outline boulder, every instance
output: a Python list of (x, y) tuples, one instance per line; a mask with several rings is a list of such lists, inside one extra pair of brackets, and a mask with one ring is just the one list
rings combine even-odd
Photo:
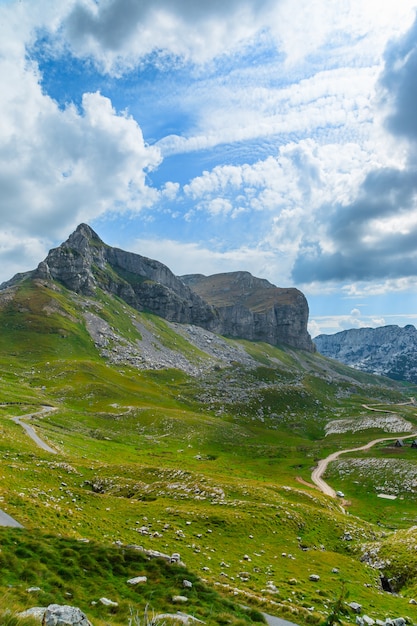
[(19, 617), (32, 617), (41, 621), (43, 626), (92, 626), (91, 623), (83, 612), (79, 608), (67, 605), (52, 604), (47, 607), (33, 607), (19, 614)]
[(145, 576), (138, 576), (127, 580), (127, 584), (134, 585), (147, 582), (147, 577)]
[(350, 602), (349, 604), (348, 602), (348, 607), (352, 609), (354, 612), (359, 614), (360, 613), (362, 609), (362, 605), (356, 602)]

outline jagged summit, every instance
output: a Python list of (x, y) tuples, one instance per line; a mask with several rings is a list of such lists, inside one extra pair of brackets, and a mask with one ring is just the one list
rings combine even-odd
[(412, 325), (406, 325), (403, 329), (395, 324), (374, 328), (359, 328), (342, 331), (331, 335), (324, 334), (317, 336), (314, 340), (318, 350), (322, 354), (362, 371), (384, 375), (397, 380), (406, 380), (413, 383), (417, 383), (417, 329)]
[(169, 321), (192, 324), (222, 335), (256, 341), (264, 341), (274, 345), (283, 344), (309, 351), (315, 350), (307, 330), (308, 305), (304, 295), (296, 289), (283, 289), (276, 287), (264, 279), (256, 278), (248, 272), (232, 272), (207, 277), (200, 275), (190, 275), (179, 278), (166, 266), (158, 261), (106, 245), (88, 224), (80, 224), (64, 243), (50, 251), (46, 257), (33, 272), (17, 276), (0, 287), (4, 288), (15, 285), (27, 277), (48, 281), (56, 281), (73, 291), (93, 298), (97, 288), (120, 298), (139, 311), (148, 311), (158, 315)]

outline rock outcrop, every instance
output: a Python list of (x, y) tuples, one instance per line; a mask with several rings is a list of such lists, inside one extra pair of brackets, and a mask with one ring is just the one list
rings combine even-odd
[(157, 261), (104, 244), (95, 232), (87, 224), (81, 224), (71, 236), (60, 246), (50, 251), (45, 261), (41, 262), (34, 274), (35, 278), (57, 280), (69, 289), (84, 295), (93, 296), (97, 287), (119, 297), (138, 310), (152, 312), (170, 321), (200, 325), (211, 330), (217, 330), (218, 321), (215, 310), (187, 287), (164, 265)]
[(223, 334), (236, 338), (244, 338), (254, 341), (263, 341), (273, 345), (285, 344), (309, 351), (314, 349), (307, 327), (309, 310), (306, 298), (300, 291), (294, 288), (279, 288), (264, 279), (256, 278), (248, 272), (232, 272), (208, 276), (198, 275), (187, 275), (181, 277), (185, 284), (217, 310), (224, 330)]
[(14, 285), (30, 276), (35, 279), (57, 281), (72, 291), (93, 298), (97, 288), (118, 297), (137, 310), (151, 312), (171, 322), (194, 325), (224, 336), (267, 342), (274, 345), (285, 344), (298, 349), (313, 351), (314, 346), (307, 331), (308, 305), (304, 295), (296, 289), (277, 288), (266, 280), (256, 278), (247, 272), (226, 273), (207, 277), (193, 275), (180, 278), (174, 275), (168, 267), (158, 261), (106, 245), (88, 225), (82, 223), (65, 243), (51, 250), (45, 260), (32, 272), (15, 276), (12, 280), (0, 286), (0, 290)]
[(410, 382), (417, 383), (417, 331), (414, 326), (408, 325), (403, 328), (395, 325), (383, 326), (384, 327), (352, 329), (340, 332), (333, 335), (319, 335), (314, 340), (318, 351), (325, 356), (335, 359), (345, 364), (365, 372), (382, 375), (398, 380), (405, 380)]

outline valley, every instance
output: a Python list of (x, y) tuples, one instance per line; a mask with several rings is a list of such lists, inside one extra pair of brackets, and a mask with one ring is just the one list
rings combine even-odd
[[(374, 620), (403, 617), (416, 624), (417, 572), (416, 542), (417, 453), (410, 445), (394, 446), (396, 439), (411, 440), (417, 430), (416, 406), (409, 400), (417, 391), (412, 385), (360, 372), (310, 350), (223, 336), (188, 322), (184, 324), (132, 307), (122, 297), (108, 292), (101, 267), (101, 283), (88, 295), (71, 290), (58, 280), (24, 276), (0, 289), (0, 507), (24, 528), (0, 528), (0, 583), (4, 606), (15, 612), (55, 603), (79, 606), (95, 625), (123, 624), (149, 610), (160, 614), (182, 612), (210, 624), (240, 625), (262, 621), (262, 613), (278, 616), (299, 625), (324, 623), (341, 594), (348, 592), (342, 623), (355, 623), (356, 613), (348, 604), (355, 601)], [(349, 504), (320, 492), (311, 482), (312, 472), (329, 457), (334, 459), (321, 474), (332, 490), (344, 493)], [(21, 427), (31, 426), (47, 448), (43, 448)], [(147, 579), (134, 587), (126, 582), (136, 576)], [(182, 564), (169, 562), (177, 554)], [(381, 583), (389, 580), (389, 592)], [(102, 596), (113, 604), (100, 603)]]

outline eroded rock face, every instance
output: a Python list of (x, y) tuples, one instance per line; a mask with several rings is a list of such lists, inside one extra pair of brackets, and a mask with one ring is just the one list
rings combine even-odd
[(399, 380), (406, 380), (417, 384), (417, 331), (414, 326), (408, 325), (403, 328), (395, 325), (390, 325), (376, 328), (368, 328), (352, 329), (340, 332), (333, 335), (319, 335), (314, 340), (318, 351), (325, 356), (338, 360), (354, 368), (370, 373), (384, 375)]
[[(157, 261), (106, 245), (88, 225), (82, 223), (65, 243), (49, 252), (47, 257), (32, 274), (33, 278), (58, 281), (68, 289), (93, 298), (97, 288), (123, 299), (126, 303), (140, 311), (149, 311), (162, 317), (168, 321), (199, 326), (221, 335), (255, 341), (262, 341), (275, 345), (283, 344), (313, 352), (314, 346), (307, 331), (308, 305), (304, 295), (296, 289), (280, 289), (263, 279), (253, 277), (249, 272), (236, 272), (210, 276), (192, 275), (180, 278), (175, 276), (168, 267)], [(12, 285), (22, 278), (17, 276), (1, 288)]]
[(182, 276), (182, 280), (218, 311), (224, 330), (223, 334), (233, 337), (266, 342), (274, 345), (285, 344), (310, 351), (314, 349), (307, 327), (309, 310), (306, 298), (300, 291), (294, 288), (279, 288), (264, 279), (257, 278), (246, 272), (232, 272), (209, 276), (195, 275)]
[(131, 306), (141, 311), (147, 310), (171, 321), (196, 324), (216, 331), (217, 317), (214, 309), (188, 288), (162, 263), (142, 256), (107, 246), (88, 225), (81, 224), (65, 243), (50, 251), (46, 259), (40, 264), (35, 272), (35, 278), (52, 279), (57, 280), (73, 291), (88, 296), (94, 296), (95, 289), (98, 287), (111, 294), (118, 296)]

